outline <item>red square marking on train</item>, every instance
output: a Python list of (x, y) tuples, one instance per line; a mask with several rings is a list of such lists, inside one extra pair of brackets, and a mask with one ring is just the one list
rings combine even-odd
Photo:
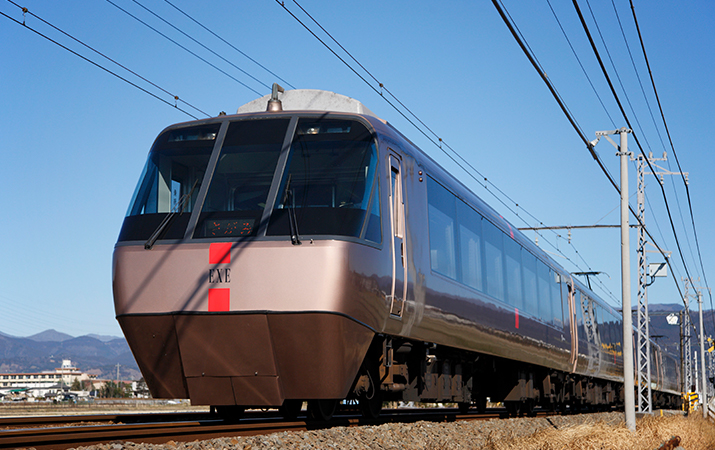
[(208, 290), (208, 311), (213, 312), (230, 311), (230, 289), (226, 288), (215, 288)]
[(518, 329), (519, 327), (519, 313), (518, 308), (515, 308), (515, 328)]
[(209, 264), (217, 264), (230, 263), (230, 259), (231, 243), (210, 243), (209, 258)]

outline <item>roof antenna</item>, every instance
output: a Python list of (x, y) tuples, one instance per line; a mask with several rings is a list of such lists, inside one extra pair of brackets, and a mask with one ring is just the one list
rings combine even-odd
[(282, 102), (278, 98), (278, 93), (284, 93), (284, 88), (277, 84), (278, 83), (273, 83), (272, 88), (272, 93), (271, 98), (268, 102), (267, 107), (267, 111), (272, 112), (278, 112), (283, 110), (282, 106)]

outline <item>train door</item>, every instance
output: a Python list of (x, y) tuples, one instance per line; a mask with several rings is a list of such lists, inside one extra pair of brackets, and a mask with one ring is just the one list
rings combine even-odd
[(568, 327), (568, 337), (570, 344), (571, 357), (570, 362), (572, 366), (572, 372), (576, 371), (578, 359), (578, 325), (575, 288), (572, 279), (562, 283), (562, 297), (566, 303), (563, 308), (565, 315), (566, 322), (564, 324), (564, 328)]
[(407, 260), (405, 240), (405, 211), (402, 177), (402, 163), (400, 157), (393, 152), (389, 152), (390, 183), (389, 200), (390, 210), (391, 228), (392, 280), (390, 299), (390, 313), (392, 317), (402, 319), (405, 299), (407, 294)]

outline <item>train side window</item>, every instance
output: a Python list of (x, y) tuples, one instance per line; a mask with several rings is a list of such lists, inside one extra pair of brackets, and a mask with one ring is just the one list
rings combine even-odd
[(429, 222), (430, 256), (432, 270), (453, 279), (457, 279), (455, 230), (456, 212), (455, 197), (437, 182), (428, 177), (428, 208)]
[(490, 222), (485, 220), (483, 223), (483, 229), (485, 240), (485, 258), (486, 278), (487, 294), (499, 300), (505, 301), (504, 288), (504, 270), (503, 241), (504, 233)]
[(457, 202), (457, 209), (459, 228), (460, 258), (461, 272), (461, 282), (469, 286), (478, 290), (483, 291), (482, 256), (482, 216), (461, 200)]
[(563, 328), (563, 313), (561, 297), (561, 291), (558, 274), (552, 270), (550, 270), (551, 294), (552, 316), (552, 324), (558, 328)]
[(552, 298), (550, 291), (550, 269), (542, 261), (537, 261), (537, 268), (538, 288), (539, 294), (538, 296), (539, 312), (538, 316), (543, 320), (547, 322), (551, 322), (553, 318)]
[(524, 301), (525, 311), (535, 316), (538, 316), (538, 293), (537, 286), (536, 263), (536, 258), (530, 253), (524, 250), (522, 257), (524, 296)]
[(515, 307), (523, 310), (522, 272), (522, 265), (521, 256), (522, 248), (514, 239), (506, 238), (504, 240), (505, 245), (506, 265), (507, 293), (507, 302)]

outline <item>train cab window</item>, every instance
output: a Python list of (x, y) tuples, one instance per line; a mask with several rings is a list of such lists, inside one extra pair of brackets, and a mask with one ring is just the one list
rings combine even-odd
[(430, 256), (432, 270), (450, 278), (457, 280), (456, 248), (455, 224), (456, 220), (456, 197), (434, 180), (428, 177), (428, 208), (429, 222)]
[(379, 210), (379, 194), (372, 195), (379, 189), (376, 175), (377, 165), (377, 153), (373, 134), (363, 123), (353, 120), (333, 119), (301, 118), (298, 123), (267, 231), (267, 235), (292, 235), (290, 215), (294, 216), (295, 233), (302, 235), (332, 235), (362, 238), (376, 242), (381, 241)]
[(255, 235), (266, 204), (268, 195), (288, 125), (290, 119), (268, 119), (266, 120), (249, 120), (232, 122), (229, 126), (213, 176), (201, 212), (194, 236), (200, 238)]
[(178, 213), (169, 224), (165, 225), (161, 237), (165, 239), (178, 239), (183, 238), (190, 215), (194, 207), (197, 197), (219, 129), (220, 123), (168, 130), (160, 135), (152, 148), (131, 202), (120, 233), (118, 241), (144, 240), (150, 237), (170, 213)]
[(483, 291), (482, 258), (482, 216), (460, 199), (457, 203), (457, 211), (459, 227), (459, 243), (461, 266), (461, 282), (480, 291)]

